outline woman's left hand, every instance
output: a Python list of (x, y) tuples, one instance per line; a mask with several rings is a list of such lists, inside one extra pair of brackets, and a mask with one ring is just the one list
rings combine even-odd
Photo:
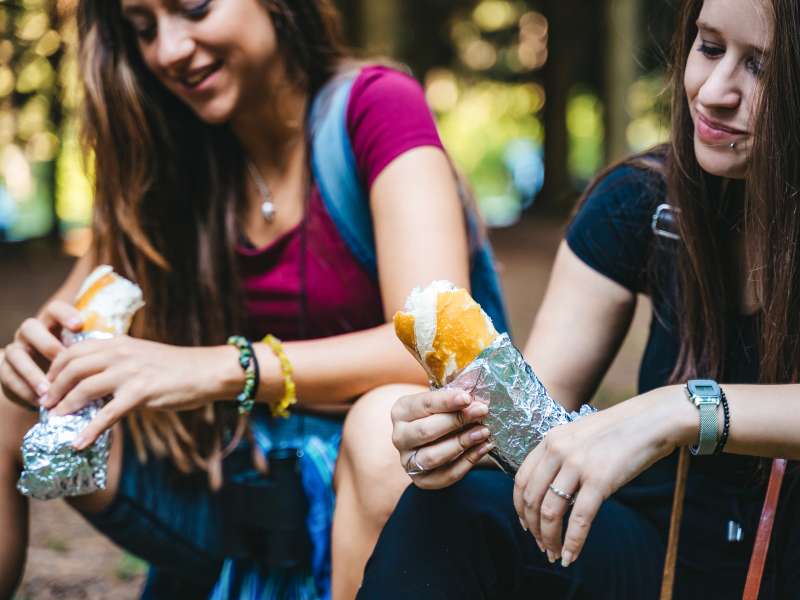
[[(56, 415), (72, 414), (93, 400), (113, 396), (82, 433), (73, 445), (79, 450), (90, 446), (99, 435), (134, 409), (145, 407), (152, 409), (185, 410), (199, 407), (215, 399), (212, 391), (203, 383), (219, 361), (219, 348), (201, 347), (179, 347), (123, 336), (107, 340), (87, 340), (74, 345), (60, 353), (52, 363), (47, 375), (51, 383), (44, 406)], [(235, 360), (235, 350), (231, 348), (231, 362)]]
[[(680, 386), (669, 386), (655, 390), (574, 422), (551, 430), (540, 445), (530, 453), (516, 474), (513, 500), (522, 526), (531, 532), (540, 548), (547, 553), (551, 563), (561, 557), (565, 567), (579, 556), (594, 518), (604, 500), (648, 467), (697, 435), (697, 410), (687, 401)], [(573, 502), (566, 533), (562, 545), (562, 522)], [(558, 495), (553, 488), (564, 494)]]

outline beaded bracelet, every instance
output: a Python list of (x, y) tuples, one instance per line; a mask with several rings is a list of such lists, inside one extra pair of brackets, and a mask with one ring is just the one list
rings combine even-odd
[(251, 342), (242, 336), (235, 335), (228, 338), (227, 344), (234, 346), (239, 350), (239, 363), (245, 374), (245, 383), (242, 391), (236, 398), (239, 415), (249, 415), (253, 408), (260, 378), (259, 366)]
[(285, 418), (289, 416), (289, 407), (297, 402), (296, 393), (296, 387), (293, 377), (293, 371), (291, 363), (284, 351), (282, 343), (279, 339), (269, 333), (262, 341), (270, 347), (280, 364), (284, 382), (284, 394), (280, 401), (271, 407), (273, 417), (281, 417)]
[(714, 454), (718, 454), (722, 453), (729, 437), (730, 417), (729, 405), (726, 397), (724, 391), (720, 390), (720, 398), (723, 410), (723, 429), (716, 447), (715, 446)]

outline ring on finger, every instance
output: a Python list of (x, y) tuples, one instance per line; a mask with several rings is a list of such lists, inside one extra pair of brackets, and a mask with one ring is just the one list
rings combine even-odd
[(410, 454), (405, 466), (406, 473), (411, 476), (419, 475), (427, 470), (418, 462), (417, 458), (417, 454), (418, 450), (414, 449)]
[(570, 505), (574, 505), (575, 501), (574, 495), (566, 492), (558, 488), (552, 483), (548, 485), (548, 489), (552, 492), (559, 497), (563, 499)]

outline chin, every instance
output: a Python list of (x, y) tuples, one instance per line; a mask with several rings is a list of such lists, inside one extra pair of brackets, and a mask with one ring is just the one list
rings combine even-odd
[(695, 154), (699, 165), (706, 172), (714, 176), (735, 179), (744, 179), (746, 171), (746, 161), (743, 157), (726, 147), (710, 147), (695, 138), (694, 143)]

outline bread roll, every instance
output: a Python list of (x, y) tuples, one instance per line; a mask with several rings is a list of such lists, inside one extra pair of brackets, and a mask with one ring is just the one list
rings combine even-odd
[(435, 281), (424, 288), (415, 288), (407, 299), (404, 310), (394, 314), (394, 323), (397, 336), (426, 370), (434, 386), (440, 387), (450, 382), (487, 347), (499, 336), (490, 318), (464, 288), (458, 288), (448, 281)]

